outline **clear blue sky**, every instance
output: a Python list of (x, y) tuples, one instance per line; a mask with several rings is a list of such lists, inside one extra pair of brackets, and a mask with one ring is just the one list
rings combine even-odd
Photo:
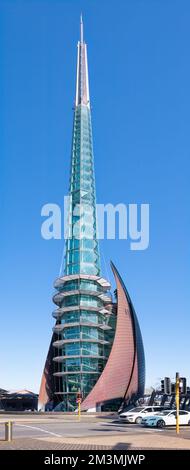
[(143, 336), (146, 356), (147, 385), (155, 385), (163, 375), (172, 376), (178, 371), (189, 378), (189, 347), (190, 327), (189, 304), (189, 193), (190, 63), (189, 59), (190, 41), (190, 4), (188, 0), (131, 0), (9, 1), (0, 1), (0, 59), (1, 63), (0, 84), (0, 146), (1, 150), (0, 173), (1, 210), (0, 255), (1, 260), (0, 387), (11, 389), (25, 388), (38, 390), (54, 321), (51, 315), (54, 307), (52, 302), (53, 282), (59, 273), (63, 241), (43, 241), (40, 233), (41, 221), (40, 212), (43, 204), (53, 202), (61, 205), (68, 188), (76, 64), (76, 45), (79, 34), (79, 17), (82, 9), (85, 25), (85, 37), (88, 47), (97, 193), (97, 201), (101, 203), (150, 203), (150, 248), (143, 252), (131, 252), (128, 241), (105, 241), (100, 244), (107, 266), (111, 257), (123, 276), (137, 312)]

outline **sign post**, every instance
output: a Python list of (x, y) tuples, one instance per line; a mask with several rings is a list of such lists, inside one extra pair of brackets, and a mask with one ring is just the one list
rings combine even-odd
[(179, 391), (180, 379), (178, 371), (176, 374), (176, 433), (179, 434)]

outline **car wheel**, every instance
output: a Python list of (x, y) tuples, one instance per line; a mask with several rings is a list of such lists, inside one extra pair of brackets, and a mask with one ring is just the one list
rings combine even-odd
[(190, 426), (190, 419), (188, 422), (188, 426)]
[(136, 424), (140, 424), (142, 420), (142, 418), (141, 417), (137, 417), (135, 421)]
[(164, 420), (159, 420), (157, 423), (157, 427), (159, 428), (163, 428), (165, 425), (165, 424)]

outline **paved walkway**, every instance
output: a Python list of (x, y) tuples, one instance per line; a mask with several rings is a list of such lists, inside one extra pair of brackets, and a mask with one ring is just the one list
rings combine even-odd
[(160, 449), (190, 449), (190, 440), (185, 439), (175, 436), (170, 436), (162, 435), (157, 433), (151, 434), (128, 434), (128, 435), (119, 433), (121, 434), (117, 435), (102, 436), (97, 436), (78, 438), (43, 438), (43, 441), (50, 442), (57, 442), (67, 444), (67, 443), (77, 445), (81, 444), (90, 446), (95, 445), (99, 446), (103, 444), (107, 447), (114, 449), (118, 448), (123, 449)]
[(84, 444), (80, 443), (76, 444), (77, 443), (71, 443), (55, 442), (51, 442), (47, 439), (48, 440), (34, 439), (29, 439), (25, 438), (27, 439), (17, 439), (9, 443), (1, 441), (0, 442), (0, 450), (110, 450), (113, 448), (109, 446), (96, 445), (92, 445), (85, 443)]
[(11, 450), (16, 449), (25, 450), (23, 449), (32, 450), (75, 450), (73, 449), (80, 450), (86, 449), (93, 450), (124, 450), (131, 449), (129, 450), (150, 449), (184, 449), (190, 450), (190, 439), (184, 439), (179, 436), (168, 436), (156, 433), (153, 434), (145, 435), (130, 434), (126, 435), (121, 434), (105, 436), (101, 437), (97, 436), (77, 438), (59, 438), (51, 437), (36, 439), (27, 438), (17, 439), (9, 443), (0, 440), (0, 450)]

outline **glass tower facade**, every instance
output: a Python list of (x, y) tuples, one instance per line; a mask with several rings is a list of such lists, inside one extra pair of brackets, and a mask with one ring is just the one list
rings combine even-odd
[(59, 409), (71, 411), (76, 408), (76, 395), (80, 391), (84, 399), (95, 385), (104, 368), (108, 358), (113, 340), (115, 324), (115, 316), (112, 312), (112, 300), (109, 292), (110, 284), (101, 277), (99, 248), (97, 238), (96, 206), (94, 172), (92, 131), (88, 76), (87, 47), (83, 39), (83, 23), (81, 17), (81, 32), (78, 46), (76, 92), (73, 129), (70, 183), (69, 189), (67, 231), (64, 275), (56, 280), (55, 284), (56, 292), (53, 299), (58, 308), (53, 312), (56, 322), (54, 329), (54, 373), (57, 407)]
[(100, 275), (100, 266), (99, 251), (96, 230), (96, 215), (95, 190), (93, 160), (92, 134), (91, 123), (91, 116), (89, 107), (83, 104), (79, 104), (75, 109), (74, 116), (73, 142), (72, 149), (72, 157), (69, 199), (68, 230), (66, 244), (65, 267), (65, 275), (81, 273), (81, 274)]
[(87, 48), (83, 36), (83, 23), (81, 18), (80, 31), (80, 40), (78, 44), (76, 88), (71, 157), (71, 166), (68, 205), (64, 268), (63, 274), (56, 280), (54, 286), (56, 290), (53, 299), (56, 306), (53, 315), (56, 321), (42, 376), (38, 405), (38, 409), (46, 409), (50, 406), (56, 411), (74, 411), (77, 407), (76, 399), (79, 391), (82, 395), (81, 410), (111, 410), (136, 401), (144, 393), (145, 373), (145, 364), (144, 351), (141, 333), (137, 317), (127, 290), (116, 268), (112, 262), (112, 269), (116, 283), (116, 302), (112, 301), (110, 290), (110, 283), (101, 276), (99, 248), (97, 236), (96, 206), (91, 115), (89, 89), (87, 55)]
[(73, 131), (70, 184), (69, 193), (68, 229), (66, 245), (65, 266), (65, 274), (68, 275), (82, 273), (80, 274), (100, 275), (100, 259), (97, 239), (95, 186), (94, 175), (93, 150), (91, 116), (89, 90), (87, 54), (87, 47), (83, 39), (83, 24), (81, 18), (81, 33), (80, 42), (78, 42), (77, 72), (75, 105)]

